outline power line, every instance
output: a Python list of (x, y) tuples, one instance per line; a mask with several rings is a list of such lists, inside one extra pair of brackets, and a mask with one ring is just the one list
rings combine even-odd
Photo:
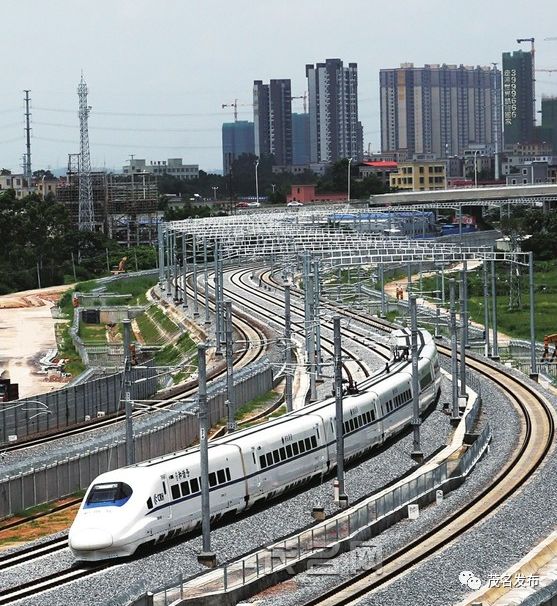
[[(94, 143), (95, 147), (98, 146), (121, 148), (139, 147), (143, 149), (175, 149), (179, 150), (198, 149), (221, 149), (221, 146), (202, 146), (182, 145), (178, 146), (156, 145), (145, 145), (142, 143), (128, 143), (122, 144), (95, 142)], [(33, 138), (37, 140), (56, 143), (63, 143), (73, 145), (75, 146), (79, 144), (79, 140), (66, 140), (34, 136)]]
[[(106, 127), (99, 126), (89, 127), (89, 130), (99, 130), (125, 132), (166, 132), (175, 133), (198, 132), (207, 132), (219, 130), (215, 128), (208, 128), (176, 129), (145, 128)], [(35, 125), (63, 128), (75, 129), (77, 125), (71, 124), (40, 122), (34, 121)]]
[[(171, 118), (182, 117), (192, 117), (215, 116), (223, 116), (223, 112), (186, 113), (151, 113), (129, 112), (95, 111), (95, 115), (117, 116), (124, 117), (167, 117)], [(75, 110), (71, 110), (56, 108), (34, 107), (35, 110), (63, 113), (70, 113), (75, 114)]]

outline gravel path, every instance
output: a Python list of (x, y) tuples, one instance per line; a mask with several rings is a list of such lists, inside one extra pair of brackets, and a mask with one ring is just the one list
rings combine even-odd
[[(137, 596), (148, 589), (152, 590), (163, 584), (173, 583), (181, 574), (185, 578), (202, 571), (197, 562), (196, 555), (201, 549), (201, 536), (196, 536), (177, 545), (172, 546), (134, 561), (118, 565), (93, 577), (49, 592), (47, 597), (49, 606), (65, 606), (69, 604), (114, 606), (125, 603), (132, 596)], [(290, 499), (274, 502), (265, 509), (243, 517), (234, 522), (216, 529), (212, 533), (212, 544), (221, 562), (230, 559), (313, 523), (311, 516), (311, 506), (318, 504), (323, 505), (329, 513), (333, 512), (331, 480), (327, 480), (324, 484), (313, 486), (298, 493)], [(413, 465), (410, 455), (412, 447), (412, 436), (408, 434), (387, 448), (380, 451), (373, 457), (348, 470), (346, 476), (347, 493), (353, 501), (380, 489), (411, 469)], [(448, 418), (438, 409), (434, 409), (422, 425), (424, 452), (428, 455), (445, 443), (449, 430)], [(72, 557), (66, 549), (61, 557), (57, 556), (55, 561), (45, 557), (41, 562), (14, 569), (9, 578), (31, 578), (50, 571), (60, 569), (60, 563)], [(44, 596), (20, 601), (27, 606), (44, 606)], [(450, 390), (449, 382), (443, 379), (441, 402), (445, 400)], [(8, 574), (3, 572), (1, 586), (8, 586), (11, 581), (5, 579)]]
[[(427, 562), (416, 567), (404, 577), (361, 599), (360, 603), (367, 606), (398, 606), (402, 604), (416, 606), (445, 606), (456, 603), (473, 592), (457, 580), (461, 571), (470, 570), (485, 583), (493, 575), (500, 575), (524, 555), (555, 528), (554, 512), (557, 506), (557, 494), (553, 488), (557, 479), (557, 459), (552, 456), (541, 472), (537, 473), (523, 489), (484, 522), (467, 532), (464, 537)], [(431, 506), (424, 510), (417, 522), (403, 521), (372, 541), (377, 553), (383, 556), (401, 548), (415, 536), (416, 528), (426, 531), (438, 521), (440, 516), (449, 514), (465, 504), (469, 495), (488, 483), (496, 470), (503, 464), (516, 441), (517, 415), (501, 392), (484, 381), (483, 386), (484, 416), (490, 419), (494, 437), (488, 456), (484, 457), (465, 484), (447, 496), (441, 506)], [(334, 570), (338, 576), (326, 577), (305, 573), (296, 577), (294, 583), (297, 589), (293, 591), (291, 582), (287, 590), (262, 600), (261, 606), (285, 606), (289, 604), (300, 604), (341, 580), (348, 578), (356, 571), (358, 562), (375, 553), (368, 548), (345, 554), (336, 559)], [(543, 391), (553, 405), (557, 406), (557, 399)], [(524, 375), (515, 373), (523, 379)]]

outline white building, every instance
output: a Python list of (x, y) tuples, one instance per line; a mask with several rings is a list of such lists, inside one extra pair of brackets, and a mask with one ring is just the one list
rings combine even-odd
[(199, 178), (199, 165), (184, 165), (182, 158), (172, 158), (167, 160), (157, 161), (151, 161), (148, 165), (145, 159), (139, 159), (133, 158), (128, 165), (123, 167), (123, 174), (135, 174), (145, 172), (159, 176), (166, 174), (184, 180), (190, 180)]

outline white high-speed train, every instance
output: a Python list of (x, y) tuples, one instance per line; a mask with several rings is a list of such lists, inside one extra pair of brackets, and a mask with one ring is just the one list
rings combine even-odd
[[(191, 530), (201, 524), (200, 459), (198, 446), (99, 475), (89, 488), (69, 533), (69, 547), (78, 560), (91, 561), (132, 555), (140, 545), (154, 545)], [(335, 464), (336, 450), (334, 397), (260, 425), (236, 432), (209, 443), (209, 477), (211, 520), (217, 520), (225, 514), (238, 512), (277, 495), (330, 470)], [(389, 370), (367, 381), (357, 394), (344, 396), (343, 401), (345, 458), (350, 459), (379, 444), (408, 424), (412, 416), (412, 380), (410, 359), (392, 360)], [(426, 407), (437, 397), (440, 380), (438, 355), (434, 341), (428, 331), (418, 333), (419, 355), (418, 368), (421, 409)], [(404, 341), (409, 349), (409, 329), (396, 331), (398, 342)]]

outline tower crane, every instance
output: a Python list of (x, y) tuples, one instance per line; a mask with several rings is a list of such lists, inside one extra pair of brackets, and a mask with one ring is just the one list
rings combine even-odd
[(229, 107), (233, 107), (234, 109), (234, 121), (237, 122), (238, 120), (238, 109), (236, 109), (240, 106), (246, 106), (253, 107), (253, 103), (238, 103), (238, 99), (235, 99), (234, 102), (226, 104), (222, 104), (222, 108)]
[(303, 109), (304, 113), (307, 113), (307, 91), (305, 91), (303, 95), (297, 96), (292, 96), (291, 95), (290, 100), (297, 99), (303, 99)]

